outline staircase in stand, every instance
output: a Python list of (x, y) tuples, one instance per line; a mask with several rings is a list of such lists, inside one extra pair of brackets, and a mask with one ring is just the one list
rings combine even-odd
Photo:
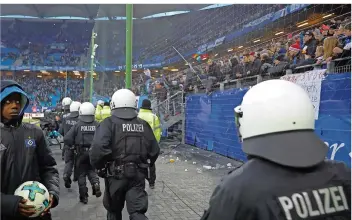
[(179, 122), (184, 120), (184, 105), (183, 98), (184, 94), (183, 91), (180, 91), (171, 96), (167, 99), (154, 105), (152, 105), (153, 111), (159, 117), (162, 130), (167, 129), (172, 126)]

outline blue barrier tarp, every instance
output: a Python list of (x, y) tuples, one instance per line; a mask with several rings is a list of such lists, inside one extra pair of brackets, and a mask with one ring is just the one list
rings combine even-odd
[[(232, 89), (222, 92), (215, 92), (208, 96), (204, 94), (200, 94), (190, 95), (186, 97), (186, 129), (185, 140), (187, 144), (194, 145), (200, 148), (213, 151), (222, 155), (236, 159), (246, 161), (246, 156), (243, 152), (239, 143), (234, 122), (234, 109), (242, 100), (243, 95), (246, 93), (247, 89)], [(322, 85), (319, 114), (319, 118), (316, 122), (316, 133), (326, 142), (329, 147), (329, 154), (326, 156), (330, 159), (343, 161), (349, 166), (351, 166), (350, 158), (351, 146), (351, 73), (335, 74), (329, 75), (322, 81)]]

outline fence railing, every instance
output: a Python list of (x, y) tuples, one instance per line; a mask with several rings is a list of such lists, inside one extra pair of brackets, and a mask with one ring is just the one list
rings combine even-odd
[[(292, 74), (301, 72), (298, 70), (317, 69), (322, 69), (321, 67), (325, 65), (327, 70), (326, 73), (332, 74), (333, 73), (338, 73), (351, 72), (351, 63), (341, 66), (335, 65), (342, 61), (352, 60), (350, 56), (345, 58), (341, 58), (333, 60), (328, 63), (324, 62), (320, 64), (313, 64), (302, 66), (297, 67), (293, 69), (288, 69), (280, 75), (271, 75), (267, 74), (259, 75), (255, 75), (241, 78), (230, 80), (226, 80), (222, 82), (218, 82), (212, 85), (212, 90), (218, 90), (223, 91), (230, 88), (241, 88), (246, 87), (253, 86), (263, 81), (271, 79), (277, 79), (284, 75)], [(205, 92), (206, 89), (203, 82), (201, 85), (194, 85), (193, 89), (193, 93), (200, 93)]]
[(299, 72), (301, 71), (299, 70), (304, 70), (308, 68), (321, 69), (322, 69), (323, 66), (326, 65), (327, 73), (337, 73), (350, 72), (351, 70), (351, 61), (349, 64), (341, 66), (335, 64), (339, 64), (340, 63), (338, 62), (351, 60), (351, 57), (344, 57), (346, 58), (341, 58), (335, 59), (330, 62), (323, 62), (319, 64), (311, 64), (297, 67), (294, 69), (290, 69), (286, 70), (286, 74), (290, 74), (295, 71), (294, 70)]
[[(168, 98), (163, 101), (158, 101), (156, 96), (152, 101), (152, 108), (154, 113), (157, 114), (160, 119), (162, 129), (166, 129), (173, 125), (177, 123), (176, 129), (182, 136), (182, 143), (184, 143), (185, 133), (185, 102), (184, 100), (185, 94), (183, 91), (179, 91), (172, 95), (168, 94)], [(240, 88), (253, 86), (263, 81), (273, 79), (277, 79), (286, 74), (292, 74), (292, 71), (287, 70), (280, 75), (255, 75), (242, 78), (239, 79), (227, 80), (217, 83), (213, 87), (213, 89), (219, 89), (222, 91), (232, 88)], [(346, 65), (342, 66), (335, 66), (335, 62), (343, 61), (349, 59), (351, 57), (343, 59), (337, 59), (327, 64), (327, 69), (326, 73), (336, 73), (351, 72), (351, 64)], [(197, 93), (204, 92), (205, 88), (198, 88), (197, 85), (194, 85), (193, 93)], [(308, 67), (315, 67), (324, 65), (324, 63), (319, 65), (315, 64), (294, 68), (297, 69), (304, 69)], [(178, 123), (178, 122), (182, 121), (182, 123)]]
[(177, 116), (183, 114), (184, 110), (184, 95), (183, 91), (180, 91), (169, 97), (167, 99), (161, 102), (157, 101), (159, 100), (153, 101), (157, 103), (155, 104), (157, 105), (153, 106), (154, 113), (156, 113), (160, 119), (162, 124), (164, 124), (168, 122), (172, 117)]

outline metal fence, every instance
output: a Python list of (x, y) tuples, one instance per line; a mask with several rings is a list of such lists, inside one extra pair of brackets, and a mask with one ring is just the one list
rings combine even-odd
[[(253, 86), (263, 81), (273, 79), (277, 79), (284, 75), (299, 73), (302, 73), (309, 70), (318, 69), (322, 69), (325, 65), (327, 70), (326, 73), (330, 74), (351, 72), (351, 56), (346, 58), (336, 59), (328, 63), (324, 62), (320, 64), (314, 64), (302, 66), (297, 67), (293, 69), (287, 69), (281, 74), (272, 75), (268, 74), (250, 76), (231, 80), (226, 80), (222, 82), (219, 82), (212, 85), (212, 91), (220, 90), (221, 91), (232, 88), (241, 88)], [(206, 85), (203, 80), (202, 84), (194, 85), (192, 93), (202, 93), (207, 92)], [(348, 63), (344, 65), (339, 65), (343, 62)]]
[[(175, 137), (184, 143), (185, 131), (185, 97), (187, 93), (182, 90), (176, 91), (169, 91), (168, 94), (167, 99), (163, 101), (159, 101), (156, 97), (152, 99), (152, 108), (154, 113), (160, 118), (161, 126), (164, 129), (170, 130), (169, 127), (173, 131), (168, 133), (168, 136)], [(215, 83), (213, 86), (213, 91), (219, 90), (222, 91), (233, 88), (241, 88), (250, 87), (255, 85), (263, 81), (273, 79), (277, 79), (286, 74), (292, 74), (293, 70), (287, 70), (281, 74), (277, 75), (272, 75), (268, 74), (264, 75), (258, 75), (250, 76), (238, 79), (230, 80), (226, 80), (222, 82)], [(340, 66), (336, 66), (335, 62), (350, 60), (352, 58), (348, 57), (349, 58), (335, 60), (327, 64), (327, 69), (326, 73), (332, 74), (335, 73), (343, 73), (351, 71), (351, 64)], [(202, 93), (206, 92), (203, 81), (203, 83), (199, 85), (194, 85), (193, 91), (192, 91), (187, 94), (194, 93)], [(313, 64), (302, 67), (299, 67), (294, 70), (301, 70), (309, 68), (314, 69), (322, 69), (317, 67), (318, 65)], [(319, 66), (325, 65), (323, 64)]]
[(184, 95), (183, 91), (180, 91), (165, 100), (156, 104), (156, 106), (153, 106), (154, 114), (155, 112), (158, 116), (162, 124), (163, 124), (162, 127), (165, 128), (174, 124), (175, 117), (178, 116), (182, 115), (184, 110)]

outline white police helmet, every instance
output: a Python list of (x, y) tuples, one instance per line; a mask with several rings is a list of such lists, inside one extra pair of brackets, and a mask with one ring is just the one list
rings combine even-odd
[(80, 117), (82, 115), (94, 116), (95, 114), (95, 108), (93, 104), (89, 102), (85, 102), (81, 104), (79, 108), (79, 113)]
[(324, 143), (314, 132), (315, 118), (314, 107), (308, 95), (304, 89), (294, 83), (284, 80), (269, 80), (260, 83), (251, 88), (244, 96), (241, 105), (235, 108), (235, 118), (238, 131), (240, 137), (243, 142), (243, 151), (249, 155), (261, 157), (279, 164), (292, 167), (310, 167), (319, 164), (325, 159), (328, 149)]
[(63, 108), (65, 109), (69, 109), (70, 104), (71, 106), (72, 100), (72, 99), (68, 97), (64, 97), (66, 98), (63, 98), (62, 103)]
[(97, 105), (104, 105), (104, 101), (102, 100), (98, 100)]
[(73, 101), (70, 106), (70, 112), (78, 112), (80, 107), (81, 103), (76, 101)]
[(119, 89), (121, 90), (117, 90), (112, 96), (110, 105), (112, 110), (114, 109), (121, 108), (136, 108), (136, 97), (134, 93), (131, 90), (127, 89)]
[(85, 102), (81, 104), (79, 108), (79, 119), (85, 122), (90, 122), (94, 121), (95, 113), (95, 108), (93, 104), (89, 102)]
[(137, 117), (136, 106), (136, 97), (134, 93), (128, 89), (120, 89), (114, 93), (111, 99), (110, 105), (112, 112), (113, 110), (112, 114), (116, 115), (117, 117), (124, 118), (130, 118)]

